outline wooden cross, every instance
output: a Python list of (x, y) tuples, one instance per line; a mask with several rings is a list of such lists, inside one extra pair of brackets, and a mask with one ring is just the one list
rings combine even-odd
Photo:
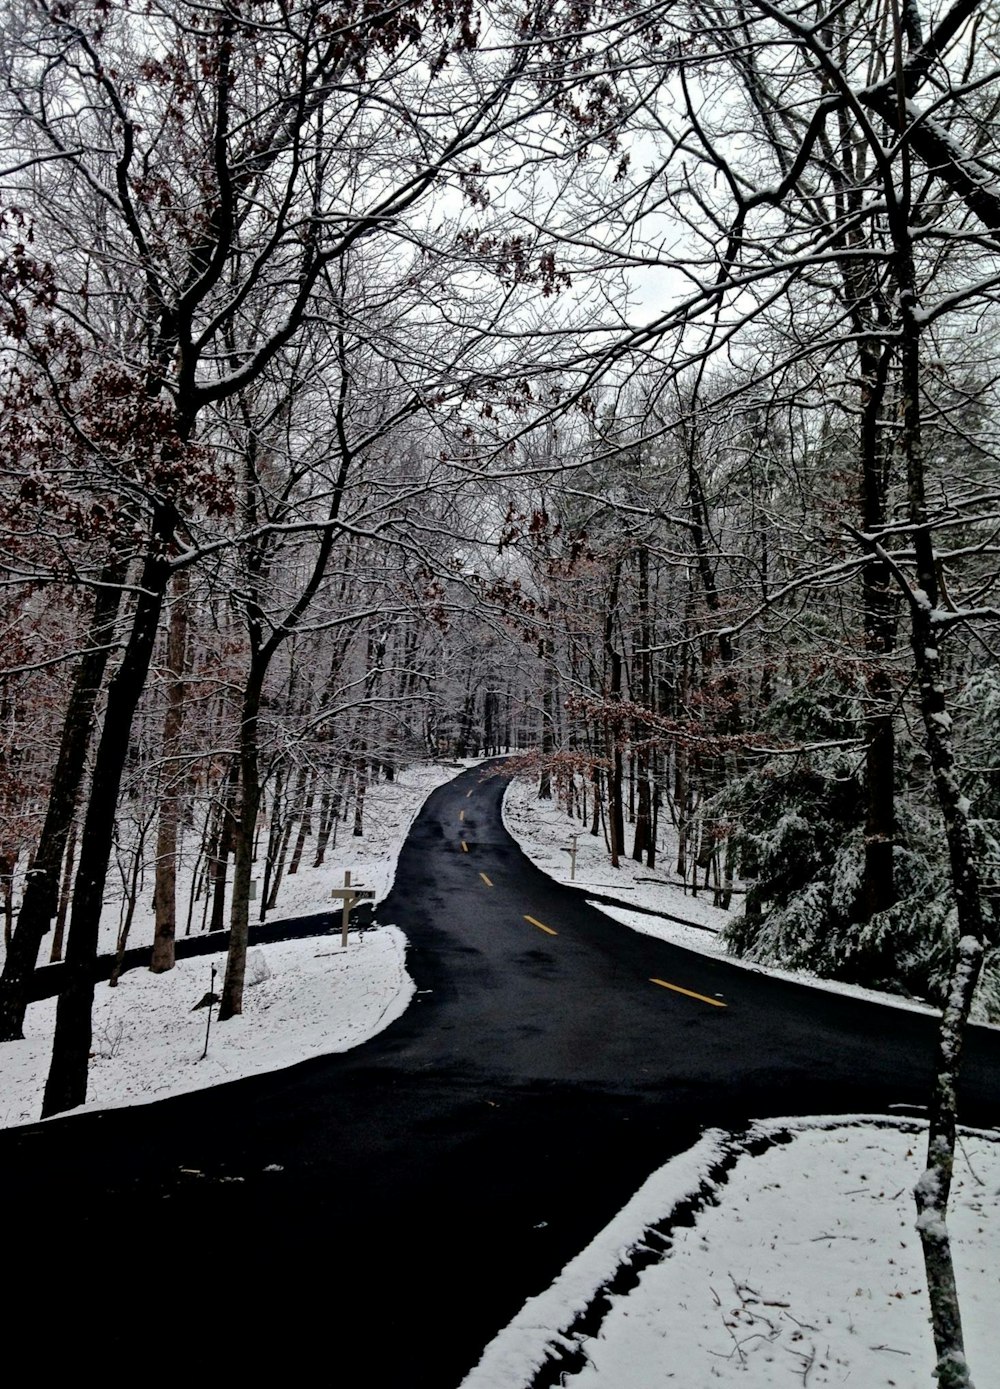
[(348, 927), (350, 910), (358, 901), (374, 899), (375, 894), (374, 890), (351, 886), (351, 870), (346, 870), (344, 874), (344, 887), (331, 889), (331, 897), (343, 899), (342, 922), (342, 947), (346, 948), (348, 941)]

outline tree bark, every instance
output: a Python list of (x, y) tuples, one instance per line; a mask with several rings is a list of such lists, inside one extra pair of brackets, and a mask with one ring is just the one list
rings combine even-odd
[(50, 955), (50, 963), (62, 961), (66, 924), (72, 892), (72, 884), (75, 867), (75, 858), (78, 834), (76, 821), (71, 824), (66, 849), (57, 915)]
[(21, 908), (0, 978), (0, 1042), (21, 1039), (28, 998), (28, 983), (36, 964), (40, 945), (58, 908), (60, 869), (76, 807), (92, 732), (94, 711), (108, 661), (127, 567), (124, 561), (114, 556), (101, 571), (85, 654), (81, 660), (68, 702), (45, 818), (37, 849), (28, 869)]
[(541, 767), (539, 785), (537, 794), (538, 799), (547, 800), (552, 799), (551, 762), (553, 751), (553, 712), (554, 692), (553, 669), (553, 644), (551, 639), (543, 639), (539, 642), (538, 653), (542, 663), (541, 740)]
[[(289, 876), (297, 874), (303, 853), (306, 839), (312, 832), (312, 814), (315, 791), (316, 773), (314, 768), (308, 775), (308, 784), (302, 787), (302, 799), (298, 809), (300, 820), (298, 833), (287, 871)], [(391, 776), (387, 774), (386, 781), (391, 781)]]
[(177, 851), (181, 804), (182, 775), (179, 762), (185, 709), (188, 636), (188, 609), (189, 573), (183, 569), (177, 574), (174, 585), (175, 603), (170, 620), (167, 643), (167, 706), (163, 725), (161, 796), (156, 845), (155, 888), (155, 926), (150, 968), (155, 974), (173, 969), (175, 962)]
[(259, 652), (252, 661), (245, 688), (241, 713), (239, 770), (240, 782), (239, 815), (236, 828), (233, 879), (230, 916), (230, 934), (225, 977), (220, 1001), (218, 1019), (221, 1023), (241, 1013), (249, 926), (249, 910), (254, 838), (260, 801), (258, 733), (261, 697), (266, 665)]
[[(634, 662), (638, 669), (639, 681), (639, 699), (643, 708), (652, 709), (651, 651), (651, 637), (649, 603), (649, 552), (645, 545), (640, 545), (637, 554), (637, 568), (638, 590), (637, 597), (638, 617), (637, 650), (634, 654)], [(640, 863), (652, 853), (651, 838), (650, 758), (648, 748), (641, 744), (636, 756), (637, 800), (632, 858)], [(640, 729), (636, 729), (636, 735), (641, 737)]]
[(222, 931), (225, 927), (225, 906), (228, 858), (233, 848), (237, 818), (237, 799), (239, 780), (239, 760), (237, 756), (232, 761), (221, 795), (217, 833), (210, 860), (211, 916), (209, 926), (210, 931)]
[(44, 1117), (81, 1105), (86, 1099), (88, 1063), (92, 1039), (92, 1006), (101, 909), (113, 839), (115, 811), (136, 708), (147, 678), (170, 574), (167, 551), (173, 537), (177, 517), (171, 505), (155, 504), (149, 547), (145, 558), (131, 631), (119, 666), (110, 683), (106, 712), (82, 832), (64, 969), (64, 983), (58, 999), (52, 1058), (44, 1093), (42, 1113)]
[(925, 497), (925, 469), (921, 419), (920, 321), (909, 214), (909, 176), (907, 148), (902, 148), (902, 197), (890, 222), (894, 243), (893, 271), (899, 293), (901, 324), (902, 452), (906, 462), (908, 506), (916, 564), (916, 586), (905, 586), (911, 621), (911, 638), (926, 745), (945, 829), (957, 919), (957, 941), (949, 989), (940, 1024), (937, 1073), (930, 1107), (927, 1167), (915, 1191), (937, 1360), (935, 1373), (940, 1389), (973, 1389), (966, 1353), (947, 1220), (957, 1124), (957, 1089), (964, 1034), (985, 955), (986, 931), (982, 913), (979, 876), (966, 799), (961, 794), (941, 670), (938, 572)]

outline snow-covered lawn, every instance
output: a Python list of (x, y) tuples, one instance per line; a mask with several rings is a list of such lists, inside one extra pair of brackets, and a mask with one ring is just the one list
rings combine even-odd
[[(344, 1051), (380, 1031), (403, 1012), (414, 989), (405, 967), (405, 938), (394, 926), (351, 935), (346, 949), (340, 949), (340, 935), (266, 945), (249, 951), (243, 1014), (222, 1024), (212, 1023), (205, 1057), (208, 1009), (196, 1007), (209, 991), (213, 965), (218, 989), (226, 962), (223, 954), (180, 960), (169, 974), (155, 976), (142, 968), (125, 972), (116, 988), (98, 984), (93, 1017), (94, 1048), (89, 1070), (87, 1110), (139, 1103), (283, 1068), (315, 1056)], [(46, 999), (29, 1007), (23, 1042), (0, 1044), (0, 1127), (37, 1120), (50, 1056), (56, 999)]]
[[(462, 1389), (523, 1389), (545, 1363), (565, 1366), (561, 1376), (544, 1380), (576, 1389), (658, 1389), (667, 1383), (690, 1388), (780, 1389), (785, 1386), (917, 1389), (930, 1384), (934, 1357), (911, 1189), (921, 1170), (925, 1134), (917, 1124), (837, 1119), (757, 1125), (752, 1138), (791, 1135), (756, 1157), (723, 1133), (708, 1132), (694, 1148), (655, 1172), (609, 1226), (491, 1344)], [(965, 1134), (959, 1148), (951, 1219), (969, 1360), (981, 1389), (992, 1383), (1000, 1357), (1000, 1217), (1000, 1141), (983, 1134)], [(697, 1218), (680, 1224), (693, 1206)]]
[[(912, 1387), (929, 1385), (933, 1356), (911, 1190), (920, 1171), (924, 1134), (919, 1124), (859, 1119), (769, 1121), (749, 1136), (713, 1132), (651, 1176), (611, 1224), (490, 1344), (465, 1389), (528, 1389), (539, 1365), (570, 1355), (546, 1381), (590, 1389), (657, 1389), (672, 1382), (690, 1389), (729, 1384), (748, 1389), (835, 1385)], [(182, 961), (169, 976), (128, 971), (115, 991), (98, 985), (89, 1109), (140, 1102), (269, 1070), (356, 1045), (400, 1015), (412, 993), (401, 932), (386, 926), (353, 936), (343, 952), (337, 936), (258, 947), (252, 951), (244, 1015), (212, 1030), (207, 1058), (203, 1060), (207, 1013), (194, 1007), (209, 989), (212, 957)], [(996, 1134), (965, 1134), (959, 1149), (952, 1218), (970, 1361), (983, 1389), (1000, 1360), (1000, 1143)], [(412, 769), (392, 785), (371, 788), (364, 839), (346, 839), (321, 870), (303, 870), (283, 888), (276, 917), (325, 911), (346, 867), (385, 896), (406, 831), (428, 792), (456, 774), (453, 766)], [(580, 835), (576, 882), (689, 921), (691, 926), (615, 907), (615, 918), (696, 949), (716, 951), (720, 911), (632, 861), (613, 874), (600, 844)], [(26, 1041), (0, 1046), (0, 1123), (8, 1126), (38, 1117), (55, 1005), (50, 999), (29, 1008)], [(563, 880), (569, 877), (569, 821), (552, 807), (538, 806), (531, 788), (516, 782), (507, 794), (507, 824), (538, 864)], [(149, 912), (138, 917), (132, 942), (150, 940)]]

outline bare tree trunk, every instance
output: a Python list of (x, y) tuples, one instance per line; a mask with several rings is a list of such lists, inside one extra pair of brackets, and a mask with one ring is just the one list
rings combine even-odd
[(126, 910), (117, 938), (114, 964), (109, 980), (109, 987), (117, 987), (121, 972), (139, 892), (139, 883), (146, 840), (146, 826), (142, 827), (132, 858), (127, 887)]
[[(875, 563), (866, 568), (861, 579), (865, 646), (870, 664), (867, 682), (869, 705), (865, 717), (866, 745), (866, 800), (865, 857), (861, 907), (865, 920), (895, 903), (894, 852), (896, 833), (895, 796), (895, 746), (892, 681), (885, 664), (894, 649), (896, 637), (895, 599), (891, 589), (891, 572), (885, 563)], [(887, 480), (881, 409), (891, 351), (866, 338), (860, 346), (862, 380), (861, 487), (862, 527), (867, 534), (877, 533), (886, 522), (885, 499)]]
[(168, 628), (166, 667), (168, 678), (166, 695), (167, 701), (162, 740), (162, 766), (160, 810), (156, 846), (155, 889), (155, 924), (150, 969), (155, 973), (168, 971), (175, 965), (177, 851), (183, 777), (179, 762), (187, 686), (185, 679), (188, 643), (188, 608), (189, 574), (185, 569), (177, 574), (174, 586), (175, 601)]
[[(638, 667), (639, 699), (644, 709), (652, 709), (651, 635), (649, 605), (649, 554), (644, 544), (638, 549), (637, 558), (638, 592), (637, 597), (638, 617), (637, 650), (634, 654), (634, 664)], [(638, 792), (632, 858), (641, 864), (645, 854), (647, 861), (652, 850), (650, 830), (650, 754), (646, 746), (640, 746), (636, 759), (637, 788)]]
[(368, 773), (367, 760), (364, 754), (364, 747), (362, 744), (362, 751), (356, 774), (354, 818), (352, 833), (354, 837), (362, 837), (364, 830), (364, 812), (365, 800), (368, 782)]
[(62, 987), (57, 1006), (52, 1058), (43, 1100), (43, 1118), (84, 1103), (92, 1038), (92, 1002), (101, 910), (112, 844), (115, 813), (136, 707), (146, 682), (170, 574), (166, 553), (177, 522), (173, 509), (157, 504), (139, 587), (132, 627), (120, 664), (109, 685), (106, 715), (96, 755), (90, 794), (82, 829)]
[(935, 619), (940, 597), (938, 573), (926, 507), (920, 404), (920, 325), (910, 226), (903, 215), (909, 182), (906, 144), (902, 149), (904, 202), (891, 221), (895, 253), (893, 266), (901, 309), (902, 451), (906, 461), (908, 505), (916, 563), (916, 587), (902, 583), (911, 618), (911, 637), (927, 751), (945, 827), (959, 935), (949, 987), (940, 1025), (937, 1074), (930, 1107), (927, 1167), (915, 1190), (937, 1360), (935, 1373), (940, 1389), (973, 1389), (966, 1353), (947, 1220), (957, 1125), (957, 1088), (964, 1034), (985, 954), (986, 932), (982, 914), (979, 875), (966, 801), (961, 794), (942, 679), (940, 641), (941, 623)]
[(281, 763), (274, 775), (272, 791), (270, 797), (270, 812), (268, 830), (268, 840), (261, 893), (261, 920), (263, 920), (270, 905), (271, 884), (283, 841), (287, 843), (288, 828), (290, 821), (290, 811), (285, 797), (286, 781), (285, 766)]
[(593, 796), (593, 809), (590, 833), (593, 837), (597, 837), (600, 825), (601, 777), (600, 768), (595, 764), (592, 770)]
[[(622, 730), (607, 719), (605, 723), (606, 751), (609, 763), (608, 788), (608, 817), (611, 866), (618, 869), (624, 849)], [(609, 676), (608, 697), (612, 705), (620, 702), (622, 691), (622, 655), (614, 646), (614, 626), (617, 613), (621, 564), (619, 560), (614, 568), (607, 606), (604, 629), (605, 669)]]
[(184, 935), (190, 937), (192, 926), (194, 907), (200, 893), (207, 890), (207, 879), (204, 869), (205, 842), (202, 837), (193, 869), (187, 909)]
[[(269, 892), (261, 895), (264, 899), (261, 910), (261, 920), (264, 920), (266, 912), (274, 909), (280, 888), (292, 833), (297, 815), (302, 816), (302, 800), (305, 780), (308, 774), (308, 769), (303, 767), (300, 771), (295, 792), (291, 801), (287, 807), (279, 848), (273, 868), (269, 860), (268, 868), (272, 874), (272, 884)], [(300, 825), (299, 841), (303, 838)]]
[(3, 881), (3, 905), (5, 950), (9, 953), (13, 931), (13, 878), (17, 860), (17, 851), (0, 856), (0, 877)]
[[(308, 787), (303, 789), (303, 800), (299, 812), (300, 818), (299, 831), (287, 871), (289, 876), (295, 875), (300, 865), (306, 839), (312, 832), (312, 810), (315, 792), (316, 773), (314, 768), (308, 775)], [(392, 779), (387, 773), (387, 781)]]
[(241, 1013), (245, 975), (249, 922), (250, 885), (252, 872), (253, 848), (260, 802), (258, 735), (261, 697), (266, 665), (258, 653), (252, 658), (244, 693), (241, 715), (239, 776), (240, 780), (239, 816), (237, 821), (230, 917), (230, 935), (225, 975), (219, 1008), (219, 1021), (223, 1022)]
[(78, 834), (76, 821), (71, 824), (68, 840), (57, 914), (50, 955), (50, 962), (59, 962), (62, 958), (66, 924), (71, 900), (73, 875)]
[[(28, 869), (22, 904), (0, 978), (0, 1042), (21, 1038), (30, 977), (35, 967), (41, 942), (57, 909), (60, 870), (77, 803), (91, 737), (95, 709), (111, 648), (127, 566), (116, 556), (105, 565), (100, 576), (85, 654), (80, 663), (69, 699), (44, 823), (36, 850)], [(61, 957), (61, 938), (53, 959)]]
[(313, 866), (318, 867), (323, 865), (332, 832), (334, 844), (336, 839), (336, 831), (344, 790), (344, 785), (347, 773), (342, 767), (338, 774), (338, 784), (335, 790), (324, 792), (320, 826), (317, 842), (317, 848)]
[(552, 797), (551, 780), (551, 762), (553, 751), (553, 708), (554, 694), (553, 645), (551, 639), (544, 639), (539, 642), (538, 653), (542, 663), (541, 753), (542, 762), (539, 785), (537, 794), (539, 799), (548, 800)]
[(232, 763), (222, 790), (218, 813), (218, 827), (210, 862), (210, 887), (212, 903), (209, 931), (222, 931), (225, 927), (225, 902), (228, 858), (233, 849), (237, 819), (237, 796), (239, 780), (239, 762), (237, 757)]

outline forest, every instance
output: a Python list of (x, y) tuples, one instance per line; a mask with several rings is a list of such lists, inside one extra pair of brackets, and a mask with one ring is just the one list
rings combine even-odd
[(0, 690), (1, 1040), (19, 1038), (37, 963), (65, 961), (46, 1113), (68, 1109), (85, 1097), (94, 967), (105, 895), (118, 891), (122, 950), (138, 893), (155, 900), (154, 971), (170, 970), (178, 933), (230, 929), (221, 1019), (241, 1012), (249, 921), (280, 907), (281, 878), (364, 828), (366, 789), (414, 760), (509, 753), (618, 862), (627, 854), (729, 908), (731, 951), (925, 998), (942, 1007), (941, 1152), (953, 1137), (953, 1084), (966, 1019), (1000, 1019), (997, 895), (1000, 890), (997, 298), (1000, 281), (1000, 17), (980, 0), (923, 7), (913, 0), (396, 0), (32, 0), (5, 13), (0, 44), (0, 432), (4, 653)]

